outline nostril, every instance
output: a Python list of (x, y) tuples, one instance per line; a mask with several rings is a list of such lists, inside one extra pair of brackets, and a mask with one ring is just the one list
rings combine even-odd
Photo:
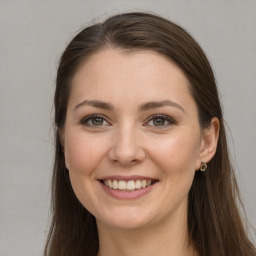
[(110, 156), (111, 161), (115, 163), (119, 163), (122, 165), (126, 165), (137, 164), (141, 162), (145, 159), (145, 155), (144, 152), (139, 152), (139, 150), (138, 150), (134, 152), (128, 151), (124, 152), (111, 152), (109, 156)]

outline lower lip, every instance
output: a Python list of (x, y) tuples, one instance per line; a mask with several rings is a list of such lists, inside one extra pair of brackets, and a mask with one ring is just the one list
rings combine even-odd
[(105, 192), (109, 195), (115, 198), (120, 199), (128, 199), (133, 200), (131, 199), (136, 199), (143, 196), (147, 194), (152, 190), (156, 183), (153, 184), (145, 188), (137, 189), (131, 191), (127, 191), (115, 189), (112, 189), (108, 187), (101, 182), (100, 183)]

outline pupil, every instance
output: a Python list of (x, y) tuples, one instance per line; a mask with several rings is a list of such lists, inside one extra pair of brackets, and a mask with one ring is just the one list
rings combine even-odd
[(95, 125), (102, 125), (103, 123), (103, 119), (101, 118), (96, 118), (92, 119), (92, 124)]
[(165, 121), (163, 118), (158, 118), (154, 120), (154, 125), (159, 126), (160, 126), (164, 125)]

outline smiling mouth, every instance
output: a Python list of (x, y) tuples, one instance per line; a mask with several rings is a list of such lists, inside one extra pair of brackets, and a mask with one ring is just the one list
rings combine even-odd
[(106, 179), (100, 181), (107, 187), (111, 189), (125, 191), (132, 191), (136, 190), (143, 189), (152, 185), (159, 181), (157, 180), (144, 180), (146, 179), (138, 180), (126, 180), (128, 181), (122, 180), (117, 180)]

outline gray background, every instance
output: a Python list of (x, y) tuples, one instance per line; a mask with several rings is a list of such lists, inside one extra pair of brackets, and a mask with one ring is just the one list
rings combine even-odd
[(256, 168), (256, 22), (256, 0), (192, 0), (136, 0), (123, 1), (119, 0), (70, 1), (58, 0), (31, 1), (19, 0), (0, 0), (0, 256), (28, 256), (41, 255), (46, 236), (49, 220), (50, 179), (53, 155), (52, 130), (52, 104), (55, 76), (58, 59), (65, 46), (81, 27), (88, 24), (92, 20), (101, 20), (112, 14), (125, 11), (153, 11), (176, 22), (186, 28), (199, 42), (209, 57), (214, 69), (223, 100), (225, 119), (232, 133), (229, 137), (230, 146), (248, 216), (252, 224), (256, 227)]

